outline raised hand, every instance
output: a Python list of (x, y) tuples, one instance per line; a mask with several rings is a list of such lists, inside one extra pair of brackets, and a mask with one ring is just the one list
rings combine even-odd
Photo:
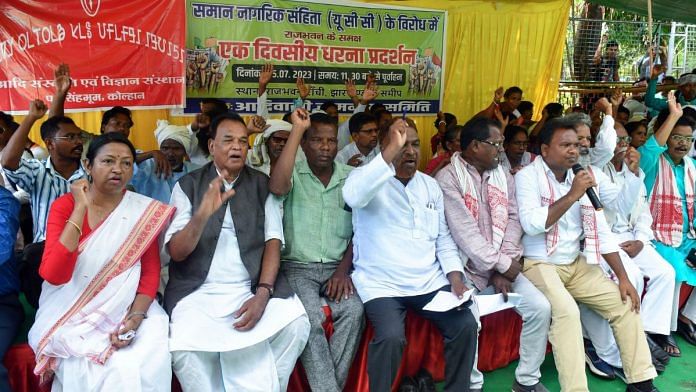
[(659, 75), (665, 72), (665, 68), (663, 65), (659, 64), (654, 64), (651, 71), (651, 79), (657, 79)]
[(397, 119), (389, 128), (389, 134), (390, 136), (389, 141), (389, 145), (393, 144), (400, 149), (404, 146), (407, 140), (407, 131), (409, 124), (403, 119)]
[(501, 124), (501, 129), (504, 130), (508, 124), (509, 122), (509, 116), (503, 116), (501, 111), (499, 107), (495, 107), (494, 110), (494, 114), (497, 119)]
[(640, 165), (640, 154), (634, 147), (630, 146), (627, 149), (624, 160), (630, 171), (634, 173), (638, 177), (640, 169), (639, 163)]
[(366, 85), (364, 90), (363, 93), (361, 103), (366, 104), (370, 102), (375, 99), (378, 95), (378, 91), (377, 84), (375, 83), (371, 83), (367, 85)]
[(504, 94), (504, 90), (502, 86), (498, 88), (497, 88), (494, 93), (494, 102), (496, 103), (500, 103), (502, 99)]
[(352, 98), (357, 97), (357, 89), (356, 89), (354, 81), (351, 79), (349, 79), (345, 81), (345, 83), (346, 93), (348, 97), (352, 99)]
[(248, 134), (263, 133), (266, 129), (270, 127), (262, 116), (252, 115), (250, 120), (247, 126)]
[(624, 97), (620, 88), (613, 90), (610, 100), (611, 104), (616, 107), (620, 106), (623, 101), (624, 101)]
[(603, 97), (601, 98), (595, 102), (594, 107), (597, 111), (605, 113), (607, 115), (611, 115), (612, 113), (612, 105), (607, 98)]
[(366, 79), (366, 86), (370, 86), (374, 84), (376, 84), (376, 77), (374, 73), (369, 73)]
[(31, 100), (29, 110), (27, 116), (37, 120), (43, 117), (47, 113), (48, 109), (44, 102), (41, 99)]
[(683, 111), (680, 103), (677, 102), (676, 97), (674, 91), (670, 91), (668, 94), (667, 99), (669, 111), (670, 115), (672, 115), (678, 118), (679, 118), (683, 115)]
[(311, 85), (305, 84), (304, 79), (299, 77), (298, 76), (296, 83), (298, 91), (300, 97), (303, 101), (306, 100), (309, 95), (311, 87)]
[(78, 180), (73, 182), (70, 186), (70, 191), (74, 199), (76, 206), (80, 206), (85, 207), (89, 204), (87, 194), (89, 187), (89, 182), (84, 178)]
[(63, 95), (67, 94), (71, 86), (72, 82), (70, 76), (69, 66), (66, 64), (60, 64), (54, 72), (54, 81), (57, 93)]
[(291, 122), (293, 126), (293, 131), (297, 129), (303, 132), (310, 127), (311, 123), (310, 116), (307, 110), (303, 108), (298, 108), (291, 114)]
[(261, 71), (259, 75), (259, 86), (261, 86), (265, 87), (269, 84), (272, 79), (273, 75), (273, 64), (269, 63), (267, 63), (262, 66)]

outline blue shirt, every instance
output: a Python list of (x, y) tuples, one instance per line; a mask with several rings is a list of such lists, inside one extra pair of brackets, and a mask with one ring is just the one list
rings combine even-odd
[(31, 208), (34, 226), (33, 230), (34, 236), (34, 242), (39, 242), (45, 240), (47, 219), (51, 204), (56, 199), (64, 194), (69, 192), (71, 183), (85, 177), (85, 172), (81, 166), (67, 179), (61, 176), (53, 167), (49, 157), (45, 162), (34, 159), (28, 159), (22, 158), (20, 165), (16, 170), (12, 170), (4, 169), (7, 178), (11, 180), (16, 185), (30, 194)]
[(0, 295), (4, 295), (18, 292), (19, 288), (18, 267), (14, 252), (15, 243), (19, 226), (19, 218), (20, 204), (13, 194), (3, 187), (0, 187)]
[(131, 183), (134, 187), (136, 192), (146, 196), (150, 197), (166, 204), (170, 204), (171, 193), (174, 186), (179, 179), (188, 173), (198, 168), (199, 166), (189, 162), (184, 162), (183, 168), (181, 172), (173, 172), (169, 178), (164, 178), (160, 177), (155, 174), (155, 160), (152, 157), (137, 165), (137, 170), (134, 174)]

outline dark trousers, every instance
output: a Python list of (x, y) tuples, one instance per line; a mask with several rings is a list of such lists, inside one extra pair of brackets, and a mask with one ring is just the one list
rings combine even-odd
[(11, 392), (8, 380), (8, 373), (3, 364), (5, 354), (14, 340), (20, 326), (24, 319), (24, 312), (16, 293), (11, 294), (0, 295), (0, 392)]
[[(466, 303), (459, 309), (454, 309), (447, 312), (434, 312), (421, 310), (437, 293), (437, 291), (428, 294), (406, 297), (379, 298), (371, 300), (364, 304), (366, 314), (374, 329), (374, 339), (369, 343), (368, 356), (368, 371), (370, 392), (389, 392), (400, 365), (405, 344), (405, 310), (410, 309), (434, 323), (444, 337), (445, 375), (445, 391), (469, 392), (470, 380), (477, 347), (477, 322)], [(445, 286), (439, 290), (449, 291), (451, 287)]]

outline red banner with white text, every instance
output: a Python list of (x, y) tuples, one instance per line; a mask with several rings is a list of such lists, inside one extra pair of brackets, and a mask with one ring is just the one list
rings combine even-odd
[(186, 37), (185, 0), (150, 1), (134, 0), (5, 0), (0, 3), (0, 111), (22, 113), (28, 110), (30, 100), (39, 98), (49, 104), (54, 91), (53, 72), (60, 63), (68, 63), (73, 84), (65, 104), (66, 110), (95, 110), (119, 105), (131, 108), (161, 108), (182, 107), (184, 103), (185, 41)]

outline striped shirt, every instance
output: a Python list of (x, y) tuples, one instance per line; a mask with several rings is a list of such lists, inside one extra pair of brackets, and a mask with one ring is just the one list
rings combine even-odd
[(45, 240), (47, 219), (50, 207), (54, 200), (64, 194), (69, 192), (71, 183), (86, 176), (84, 169), (81, 165), (67, 180), (54, 170), (49, 157), (45, 162), (34, 159), (28, 159), (22, 158), (19, 168), (13, 171), (5, 168), (6, 177), (19, 187), (30, 194), (32, 216), (34, 225), (33, 231), (34, 237), (34, 242), (39, 242)]

